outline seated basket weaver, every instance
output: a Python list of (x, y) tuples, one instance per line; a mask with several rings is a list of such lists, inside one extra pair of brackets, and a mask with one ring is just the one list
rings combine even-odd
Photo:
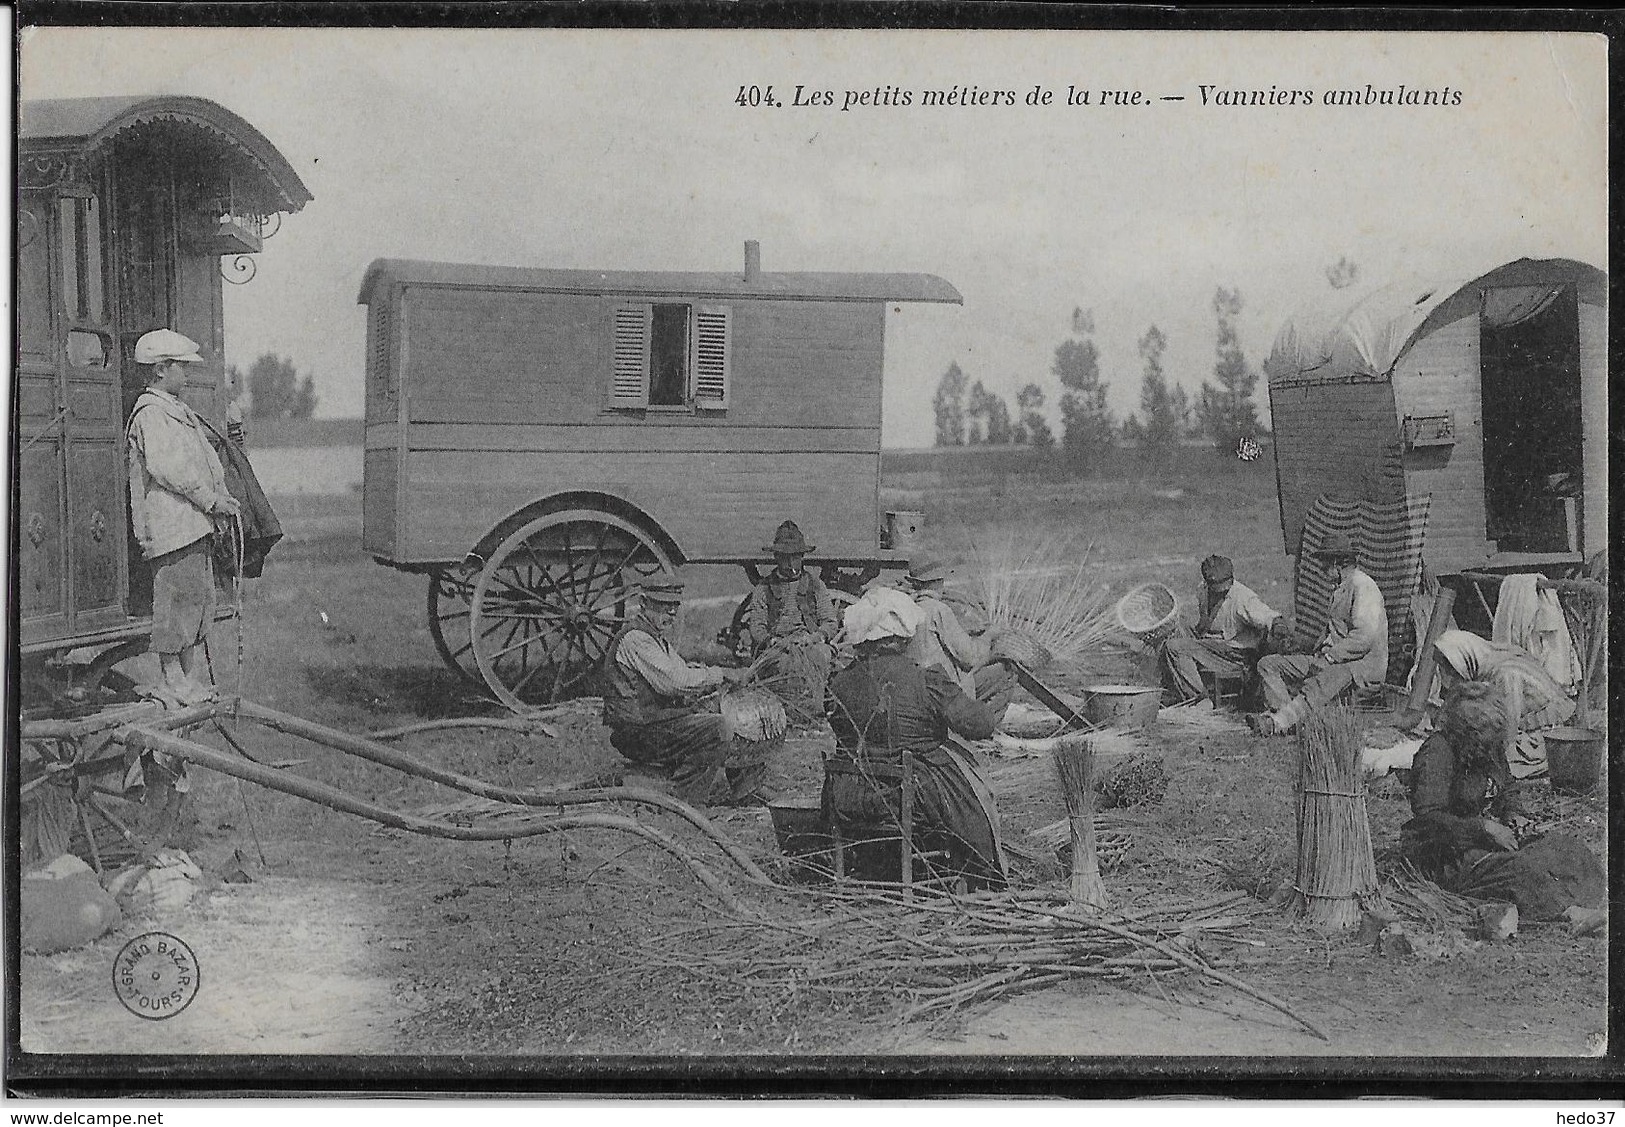
[(1007, 870), (996, 806), (991, 792), (969, 753), (950, 742), (950, 732), (978, 740), (991, 736), (998, 718), (992, 709), (968, 695), (940, 669), (919, 667), (907, 654), (909, 642), (923, 623), (923, 613), (905, 593), (889, 588), (873, 588), (845, 611), (845, 632), (857, 649), (854, 663), (831, 680), (827, 708), (837, 747), (826, 763), (821, 803), (825, 820), (853, 838), (882, 825), (901, 835), (901, 802), (904, 754), (911, 756), (914, 784), (912, 807), (916, 838), (927, 850), (947, 855), (943, 868), (980, 887), (1003, 887)]

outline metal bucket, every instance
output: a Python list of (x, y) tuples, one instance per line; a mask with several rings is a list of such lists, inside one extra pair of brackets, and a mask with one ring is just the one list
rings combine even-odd
[(1594, 728), (1559, 727), (1543, 731), (1549, 777), (1554, 790), (1577, 794), (1588, 794), (1594, 791), (1600, 780), (1604, 750), (1606, 746), (1606, 732)]
[(1088, 685), (1084, 690), (1084, 717), (1099, 727), (1132, 730), (1145, 729), (1155, 722), (1160, 705), (1161, 688), (1119, 684)]
[(899, 553), (911, 553), (921, 545), (925, 521), (925, 513), (917, 511), (890, 511), (885, 514), (885, 547), (891, 551)]
[(773, 801), (768, 806), (779, 850), (788, 859), (791, 878), (802, 882), (828, 881), (834, 873), (834, 843), (828, 825), (824, 822), (819, 799), (793, 798)]

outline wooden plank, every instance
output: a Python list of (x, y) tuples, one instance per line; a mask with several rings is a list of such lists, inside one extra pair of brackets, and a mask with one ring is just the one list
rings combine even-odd
[[(593, 297), (424, 289), (412, 291), (410, 417), (418, 422), (592, 422), (619, 416), (605, 414), (609, 367), (609, 318), (615, 301)], [(730, 408), (714, 417), (736, 425), (834, 424), (879, 426), (884, 307), (806, 302), (734, 302), (730, 307), (734, 318)]]
[[(793, 427), (751, 427), (720, 420), (682, 415), (623, 420), (612, 418), (588, 425), (409, 424), (406, 434), (407, 448), (418, 451), (558, 452), (821, 453), (866, 453), (879, 451), (879, 428)], [(381, 431), (377, 436), (379, 443), (394, 436)], [(368, 443), (373, 444), (373, 428), (368, 429)]]
[(872, 498), (879, 468), (879, 452), (860, 454), (781, 453), (725, 456), (655, 453), (632, 459), (619, 454), (488, 454), (457, 452), (412, 452), (401, 470), (409, 478), (412, 512), (397, 520), (395, 550), (384, 554), (400, 563), (460, 558), (501, 520), (533, 503), (562, 491), (592, 491), (620, 498), (650, 515), (690, 557), (726, 558), (755, 557), (780, 520), (793, 517), (819, 547), (819, 556), (869, 558), (878, 553), (879, 513), (873, 503), (853, 505), (855, 498)]
[(363, 471), (364, 478), (362, 547), (365, 552), (387, 557), (392, 556), (398, 543), (397, 506), (400, 453), (393, 449), (369, 449), (364, 452)]

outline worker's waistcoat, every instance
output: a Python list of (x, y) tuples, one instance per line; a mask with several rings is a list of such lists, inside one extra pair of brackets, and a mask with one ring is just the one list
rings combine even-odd
[(634, 623), (623, 627), (613, 639), (605, 656), (602, 675), (603, 709), (603, 722), (610, 727), (642, 726), (691, 714), (695, 709), (684, 704), (681, 698), (665, 696), (656, 692), (643, 678), (620, 665), (617, 659), (619, 650), (625, 638), (635, 630), (644, 630), (641, 625)]

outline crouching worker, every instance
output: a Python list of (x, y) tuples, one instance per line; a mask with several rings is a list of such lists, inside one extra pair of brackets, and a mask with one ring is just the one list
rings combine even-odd
[(674, 796), (696, 807), (710, 804), (747, 805), (757, 803), (767, 764), (758, 757), (744, 760), (721, 713), (716, 690), (726, 684), (744, 682), (754, 670), (712, 667), (683, 660), (671, 643), (684, 585), (668, 575), (643, 584), (638, 614), (614, 637), (605, 655), (603, 679), (603, 721), (610, 729), (610, 744), (630, 762), (668, 775)]
[(1600, 908), (1606, 895), (1606, 881), (1599, 862), (1576, 836), (1557, 833), (1520, 841), (1516, 830), (1528, 825), (1517, 804), (1503, 743), (1505, 703), (1497, 690), (1484, 683), (1465, 682), (1450, 690), (1436, 730), (1414, 755), (1410, 776), (1412, 819), (1400, 827), (1400, 851), (1423, 874), (1445, 888), (1476, 899), (1512, 902), (1527, 919), (1550, 920), (1572, 915), (1570, 910)]
[(905, 579), (924, 618), (909, 646), (910, 656), (922, 667), (939, 669), (950, 677), (964, 693), (989, 706), (996, 716), (1001, 716), (1013, 697), (1017, 686), (1013, 672), (993, 655), (993, 648), (985, 633), (974, 635), (968, 631), (953, 608), (945, 600), (946, 581), (952, 570), (932, 555), (912, 557)]
[(804, 557), (813, 550), (794, 521), (786, 520), (778, 528), (773, 542), (762, 549), (773, 553), (775, 566), (753, 590), (746, 620), (755, 651), (771, 654), (781, 697), (800, 720), (812, 720), (821, 714), (832, 658), (830, 642), (839, 630), (840, 621), (828, 590), (818, 575), (804, 567)]
[(906, 594), (890, 588), (873, 588), (845, 611), (845, 633), (857, 649), (854, 663), (831, 680), (827, 708), (837, 746), (826, 763), (822, 803), (825, 818), (842, 827), (901, 826), (902, 754), (912, 753), (914, 787), (911, 808), (917, 846), (947, 853), (943, 869), (962, 875), (975, 887), (1003, 887), (1007, 872), (995, 801), (971, 756), (949, 742), (950, 731), (975, 740), (991, 736), (997, 717), (992, 710), (965, 693), (941, 669), (919, 667), (908, 655), (909, 642), (923, 624), (924, 614)]
[(1357, 554), (1349, 536), (1333, 532), (1315, 554), (1324, 564), (1329, 578), (1336, 586), (1332, 593), (1325, 635), (1313, 654), (1272, 654), (1259, 659), (1258, 676), (1266, 700), (1273, 712), (1247, 716), (1248, 724), (1261, 735), (1290, 733), (1311, 709), (1335, 700), (1352, 685), (1362, 687), (1381, 683), (1387, 668), (1387, 611), (1377, 582), (1357, 566)]
[(1200, 674), (1204, 671), (1244, 681), (1251, 678), (1256, 661), (1269, 645), (1282, 650), (1286, 641), (1286, 620), (1244, 584), (1235, 581), (1232, 560), (1213, 554), (1199, 565), (1203, 584), (1198, 603), (1198, 620), (1194, 630), (1182, 623), (1163, 644), (1160, 652), (1165, 704), (1180, 704), (1199, 700), (1205, 691)]
[(1575, 713), (1575, 704), (1535, 657), (1514, 644), (1493, 642), (1461, 630), (1446, 630), (1435, 642), (1440, 683), (1446, 697), (1464, 683), (1481, 682), (1499, 691), (1509, 718), (1505, 742), (1508, 764), (1515, 779), (1540, 774), (1546, 767), (1545, 745), (1542, 730), (1567, 723)]

